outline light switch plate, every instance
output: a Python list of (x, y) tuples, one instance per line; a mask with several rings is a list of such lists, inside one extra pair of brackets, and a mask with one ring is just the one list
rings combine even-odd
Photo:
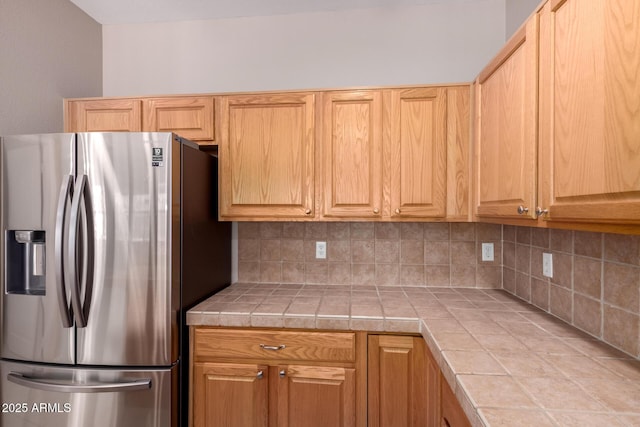
[(553, 277), (553, 263), (552, 254), (550, 253), (543, 253), (543, 275), (546, 277)]
[(482, 261), (494, 261), (494, 244), (492, 243), (482, 243)]
[(316, 259), (326, 259), (326, 250), (327, 252), (326, 242), (321, 241), (317, 241), (319, 242), (316, 242)]

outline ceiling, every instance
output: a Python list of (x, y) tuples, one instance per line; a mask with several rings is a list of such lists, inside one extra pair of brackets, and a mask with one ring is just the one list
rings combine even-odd
[(388, 7), (388, 8), (430, 3), (466, 2), (479, 0), (107, 0), (70, 0), (99, 23), (104, 25), (117, 24), (216, 19), (322, 12), (340, 10)]

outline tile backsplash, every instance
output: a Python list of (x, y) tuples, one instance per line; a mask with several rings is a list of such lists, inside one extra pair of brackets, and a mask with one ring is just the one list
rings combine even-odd
[[(279, 283), (330, 284), (408, 286), (442, 286), (500, 288), (502, 284), (501, 249), (502, 226), (498, 225), (463, 223), (382, 223), (364, 222), (254, 223), (240, 222), (238, 226), (238, 280), (242, 282)], [(494, 243), (495, 260), (491, 262), (481, 262), (481, 241)], [(317, 241), (327, 242), (327, 259), (316, 259), (315, 250)]]
[[(239, 222), (238, 227), (238, 282), (371, 285), (431, 287), (460, 287), (501, 288), (635, 357), (640, 359), (640, 236), (510, 226), (476, 223), (455, 223), (291, 222)], [(542, 260), (544, 251), (553, 255), (553, 278), (548, 278), (542, 275)], [(495, 260), (491, 262), (481, 260), (481, 243), (494, 243)], [(317, 241), (327, 242), (327, 259), (315, 259)]]
[[(584, 331), (640, 359), (640, 236), (523, 227), (503, 226), (503, 289), (558, 317)], [(542, 260), (545, 252), (553, 255), (553, 278), (543, 276)]]

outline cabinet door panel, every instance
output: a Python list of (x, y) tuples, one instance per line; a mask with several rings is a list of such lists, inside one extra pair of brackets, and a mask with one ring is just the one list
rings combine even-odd
[(543, 146), (542, 173), (550, 178), (542, 192), (542, 203), (550, 211), (546, 219), (559, 220), (631, 223), (640, 223), (640, 80), (637, 76), (640, 62), (640, 1), (595, 0), (588, 2), (568, 0), (563, 2), (553, 1), (546, 5), (541, 14), (542, 41), (540, 55), (544, 65), (541, 69), (541, 142)]
[(113, 99), (101, 100), (97, 99), (95, 100), (88, 100), (68, 101), (66, 114), (65, 127), (65, 132), (138, 132), (142, 130), (141, 115), (141, 101), (132, 99)]
[(477, 94), (476, 122), (478, 183), (477, 196), (477, 216), (519, 217), (518, 207), (522, 206), (528, 209), (526, 217), (535, 218), (537, 165), (536, 159), (537, 151), (536, 125), (537, 121), (537, 82), (538, 22), (535, 16), (510, 41), (501, 52), (480, 75), (476, 86)]
[(194, 427), (268, 427), (268, 367), (260, 365), (244, 365), (217, 363), (194, 363), (193, 423)]
[(447, 105), (445, 88), (425, 88), (417, 89), (390, 90), (390, 99), (385, 108), (385, 121), (389, 129), (390, 171), (390, 216), (395, 217), (444, 217), (446, 212), (447, 162), (446, 127)]
[(320, 427), (333, 426), (340, 427), (355, 426), (355, 369), (349, 368), (292, 365), (278, 367), (279, 376), (278, 383), (278, 415), (277, 426), (282, 427), (304, 426), (309, 427)]
[(222, 172), (220, 176), (221, 200), (221, 216), (243, 218), (309, 218), (313, 213), (314, 145), (314, 94), (288, 94), (282, 95), (238, 96), (222, 98), (222, 138), (220, 142), (220, 157)]
[(329, 92), (324, 94), (323, 117), (324, 132), (323, 136), (324, 182), (324, 216), (373, 218), (381, 216), (382, 207), (382, 172), (381, 139), (382, 113), (381, 93), (377, 91), (358, 91), (356, 92)]
[(160, 132), (173, 132), (185, 138), (195, 141), (214, 141), (214, 99), (210, 95), (202, 97), (180, 97), (152, 98), (145, 100), (143, 116), (143, 127), (145, 131)]
[(425, 343), (422, 337), (371, 335), (369, 339), (369, 365), (368, 369), (369, 391), (369, 409), (368, 426), (373, 427), (394, 425), (411, 426), (433, 426), (427, 420), (432, 420), (438, 416), (439, 391), (437, 390), (439, 370), (436, 365), (435, 374), (433, 369), (429, 369)]

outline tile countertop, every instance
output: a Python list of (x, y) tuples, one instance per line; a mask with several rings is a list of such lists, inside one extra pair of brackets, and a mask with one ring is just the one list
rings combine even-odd
[(617, 350), (503, 291), (490, 289), (271, 284), (236, 283), (188, 311), (187, 324), (194, 325), (352, 330), (421, 333), (473, 426), (640, 426), (640, 361)]

